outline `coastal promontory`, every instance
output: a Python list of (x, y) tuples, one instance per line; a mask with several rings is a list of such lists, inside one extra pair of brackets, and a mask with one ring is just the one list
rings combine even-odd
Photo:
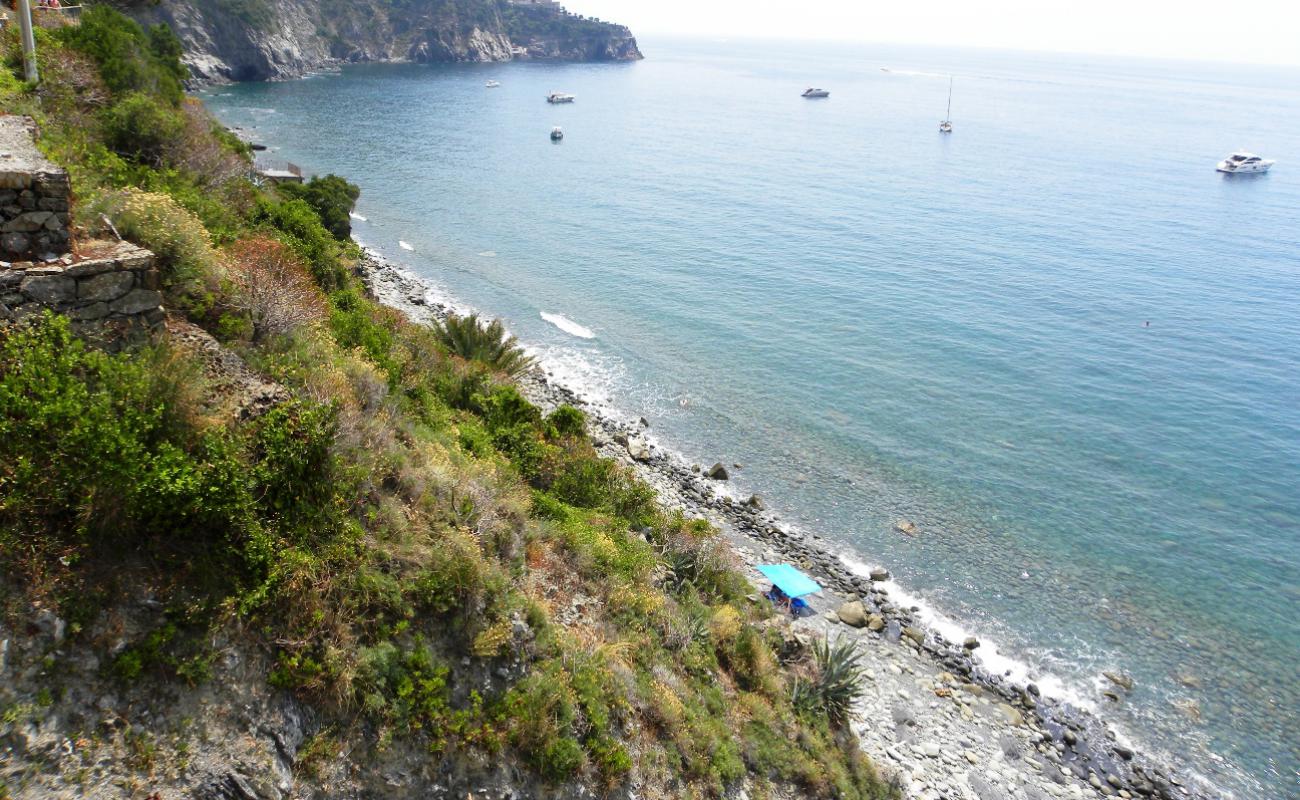
[(163, 0), (157, 3), (133, 2), (126, 11), (143, 24), (167, 23), (184, 44), (184, 61), (197, 82), (252, 81), (292, 78), (332, 64), (375, 62), (493, 62), (524, 58), (575, 61), (637, 60), (643, 57), (628, 27), (570, 13), (550, 0), (360, 0), (351, 3), (338, 0)]

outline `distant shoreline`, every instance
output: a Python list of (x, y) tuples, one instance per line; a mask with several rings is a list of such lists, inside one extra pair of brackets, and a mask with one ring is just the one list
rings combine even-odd
[[(814, 575), (827, 591), (812, 603), (818, 615), (794, 623), (795, 630), (855, 637), (869, 654), (868, 663), (916, 660), (910, 666), (890, 663), (888, 671), (874, 670), (878, 701), (911, 694), (916, 673), (928, 673), (933, 697), (951, 697), (960, 692), (978, 697), (993, 712), (971, 717), (1008, 763), (1015, 763), (1021, 783), (1041, 786), (1039, 796), (1076, 797), (1116, 796), (1153, 797), (1175, 800), (1212, 800), (1220, 795), (1189, 786), (1189, 781), (1151, 757), (1124, 746), (1101, 718), (1041, 694), (1034, 684), (1019, 685), (993, 673), (973, 656), (975, 650), (926, 628), (911, 610), (891, 602), (885, 581), (854, 572), (840, 556), (819, 543), (820, 536), (808, 535), (780, 523), (777, 517), (717, 489), (725, 484), (705, 478), (683, 459), (647, 443), (648, 458), (633, 459), (625, 442), (644, 434), (644, 424), (633, 416), (618, 420), (606, 409), (595, 409), (575, 389), (554, 381), (540, 365), (516, 380), (525, 396), (545, 411), (565, 403), (584, 409), (597, 451), (634, 469), (639, 477), (655, 489), (663, 507), (708, 519), (726, 534), (756, 589), (762, 579), (754, 567), (768, 560), (791, 561)], [(359, 269), (365, 285), (377, 300), (418, 322), (433, 323), (457, 312), (449, 305), (428, 300), (434, 286), (366, 247)], [(875, 728), (891, 715), (897, 725), (901, 711), (868, 701), (865, 724), (859, 734), (869, 755), (888, 771), (929, 774), (938, 762), (955, 776), (988, 759), (967, 747), (954, 765), (925, 749), (917, 758), (884, 741), (873, 742)], [(882, 626), (877, 632), (841, 623), (837, 612), (843, 602), (859, 599), (866, 614), (879, 615)], [(919, 738), (952, 736), (946, 718), (912, 719)], [(971, 788), (984, 800), (1012, 796), (1008, 794), (985, 795), (973, 784)], [(1043, 764), (1031, 763), (1033, 753), (1046, 757)]]

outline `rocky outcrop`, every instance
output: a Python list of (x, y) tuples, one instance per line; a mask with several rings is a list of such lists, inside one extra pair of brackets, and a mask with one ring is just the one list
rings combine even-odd
[(369, 62), (505, 62), (526, 51), (538, 58), (573, 60), (613, 60), (641, 58), (634, 36), (624, 27), (554, 13), (544, 29), (549, 35), (536, 39), (507, 16), (514, 12), (494, 0), (418, 0), (394, 4), (377, 0), (277, 0), (251, 0), (238, 4), (240, 12), (231, 12), (229, 0), (162, 0), (155, 4), (135, 5), (129, 12), (142, 24), (166, 23), (178, 34), (185, 46), (184, 60), (198, 83), (287, 79), (334, 64)]
[(637, 60), (643, 58), (635, 38), (627, 28), (620, 28), (610, 35), (567, 36), (558, 38), (545, 38), (529, 39), (519, 44), (524, 48), (527, 58), (549, 60), (593, 62)]

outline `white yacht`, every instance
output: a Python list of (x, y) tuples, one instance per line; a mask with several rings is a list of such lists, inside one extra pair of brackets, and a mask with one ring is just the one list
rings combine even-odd
[(489, 80), (485, 83), (486, 88), (497, 88), (501, 85), (499, 81), (493, 80)]
[(945, 119), (940, 122), (939, 127), (940, 132), (946, 134), (952, 133), (953, 129), (951, 119), (951, 110), (952, 88), (953, 79), (950, 75), (950, 83), (948, 97), (948, 104)]
[(825, 98), (829, 97), (829, 91), (823, 89), (810, 87), (804, 91), (801, 96), (805, 98)]
[(1247, 173), (1263, 173), (1268, 171), (1275, 162), (1244, 151), (1239, 151), (1233, 153), (1217, 164), (1217, 171), (1230, 174)]
[(557, 126), (552, 129), (550, 136), (552, 141), (561, 141), (564, 137), (564, 133), (561, 127)]
[(547, 95), (547, 102), (553, 104), (571, 103), (575, 101), (575, 96), (567, 93), (553, 91)]

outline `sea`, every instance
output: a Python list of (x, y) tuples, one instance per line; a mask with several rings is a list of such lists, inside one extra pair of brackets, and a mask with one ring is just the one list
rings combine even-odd
[[(758, 493), (790, 524), (824, 536), (853, 567), (888, 566), (899, 591), (951, 637), (978, 635), (985, 662), (1109, 720), (1122, 739), (1205, 781), (1219, 797), (1300, 798), (1300, 69), (982, 50), (649, 37), (642, 63), (349, 66), (302, 80), (212, 88), (203, 97), (219, 118), (272, 148), (263, 156), (359, 183), (354, 236), (432, 283), (443, 300), (502, 318), (555, 376), (613, 412), (647, 417), (655, 443), (700, 464), (733, 463), (732, 490)], [(1266, 176), (1218, 175), (1214, 164), (1238, 148), (1278, 160)], [(1132, 692), (1113, 686), (1103, 671), (1132, 676)], [(548, 91), (574, 93), (574, 104), (548, 105)], [(940, 134), (951, 87), (952, 134)], [(829, 89), (829, 99), (802, 99), (808, 86)]]

